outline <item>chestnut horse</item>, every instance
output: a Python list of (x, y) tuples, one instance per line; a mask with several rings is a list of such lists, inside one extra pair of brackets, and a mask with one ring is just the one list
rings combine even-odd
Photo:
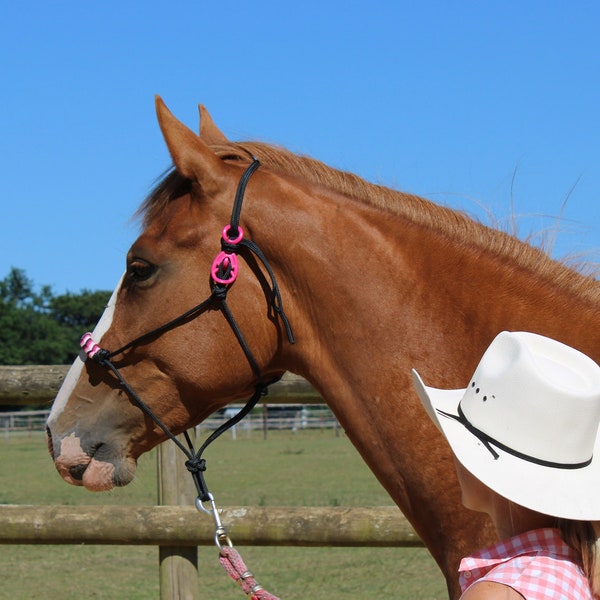
[[(266, 382), (290, 371), (303, 376), (320, 392), (369, 466), (422, 538), (445, 575), (451, 597), (458, 597), (457, 566), (461, 556), (492, 541), (495, 535), (485, 518), (462, 508), (449, 449), (423, 411), (412, 389), (411, 368), (416, 368), (430, 385), (446, 388), (464, 387), (486, 347), (500, 330), (527, 330), (556, 338), (600, 360), (600, 286), (596, 279), (579, 274), (525, 243), (423, 199), (375, 185), (312, 160), (263, 143), (232, 143), (218, 130), (202, 106), (200, 137), (178, 121), (157, 97), (157, 117), (175, 168), (140, 207), (144, 230), (127, 254), (126, 272), (93, 336), (104, 349), (118, 350), (112, 361), (126, 382), (168, 429), (177, 434), (196, 424), (226, 404), (254, 394), (258, 371)], [(137, 457), (166, 439), (166, 434), (121, 385), (115, 374), (93, 361), (76, 360), (56, 400), (48, 422), (49, 445), (59, 472), (66, 481), (96, 491), (127, 484), (134, 476)], [(277, 280), (281, 303), (293, 329), (295, 343), (290, 343), (263, 263), (245, 248), (240, 251), (237, 281), (228, 286), (227, 305), (254, 358), (250, 361), (222, 307), (210, 303), (151, 336), (143, 336), (189, 310), (211, 294), (210, 274), (223, 226), (229, 223), (237, 187), (253, 156), (262, 164), (246, 182), (239, 229), (259, 247)]]

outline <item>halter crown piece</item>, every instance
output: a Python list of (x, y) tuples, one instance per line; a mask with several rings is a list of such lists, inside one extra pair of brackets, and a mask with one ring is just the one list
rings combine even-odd
[[(212, 516), (215, 524), (215, 542), (220, 552), (220, 561), (232, 578), (237, 581), (251, 600), (279, 600), (257, 584), (252, 573), (248, 571), (237, 551), (233, 547), (226, 530), (222, 525), (214, 499), (207, 487), (203, 474), (206, 469), (206, 461), (201, 456), (210, 443), (244, 418), (267, 392), (269, 386), (280, 378), (265, 382), (260, 369), (226, 301), (227, 293), (237, 277), (239, 270), (238, 253), (245, 247), (257, 257), (268, 273), (271, 281), (270, 307), (280, 318), (285, 328), (288, 341), (293, 345), (295, 341), (289, 321), (283, 309), (281, 296), (274, 272), (261, 250), (253, 241), (245, 239), (243, 230), (239, 224), (245, 189), (250, 178), (260, 165), (256, 158), (244, 172), (239, 182), (234, 202), (230, 223), (223, 228), (221, 239), (221, 252), (215, 257), (210, 270), (212, 282), (210, 296), (201, 303), (159, 327), (140, 336), (114, 351), (103, 349), (94, 341), (91, 333), (84, 333), (79, 344), (86, 356), (112, 372), (130, 397), (181, 450), (187, 458), (185, 464), (192, 476), (198, 493), (196, 508)], [(142, 399), (136, 393), (126, 381), (111, 360), (115, 356), (150, 339), (154, 339), (169, 330), (202, 314), (215, 302), (219, 304), (243, 351), (257, 379), (254, 393), (241, 410), (212, 433), (196, 452), (189, 435), (185, 431), (186, 448)], [(210, 508), (205, 508), (204, 503), (210, 503)]]

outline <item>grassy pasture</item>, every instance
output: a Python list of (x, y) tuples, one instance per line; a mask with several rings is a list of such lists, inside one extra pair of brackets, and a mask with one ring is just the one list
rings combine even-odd
[[(250, 437), (241, 432), (235, 441), (227, 433), (207, 451), (207, 482), (219, 506), (245, 505), (276, 506), (376, 506), (393, 504), (343, 434), (336, 436), (332, 430), (297, 432), (270, 432), (266, 441), (258, 431)], [(285, 600), (365, 598), (416, 599), (446, 599), (445, 585), (436, 565), (424, 549), (384, 548), (333, 548), (243, 547), (239, 549), (247, 564), (267, 590)], [(158, 566), (158, 548), (152, 547), (83, 545), (79, 546), (0, 546), (0, 598), (13, 600), (150, 599), (159, 597)], [(156, 501), (156, 458), (154, 452), (141, 457), (137, 479), (128, 486), (111, 492), (96, 494), (65, 484), (56, 473), (47, 452), (43, 435), (35, 433), (0, 439), (0, 503), (19, 504), (106, 505), (154, 505)], [(225, 600), (243, 599), (244, 595), (219, 566), (215, 547), (199, 547), (199, 584), (203, 597)]]

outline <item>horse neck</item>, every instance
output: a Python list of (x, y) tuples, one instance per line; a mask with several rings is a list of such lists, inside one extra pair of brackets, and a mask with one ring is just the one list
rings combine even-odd
[[(489, 541), (489, 529), (474, 515), (463, 516), (457, 484), (453, 477), (449, 449), (425, 414), (413, 391), (410, 368), (422, 368), (427, 357), (442, 349), (440, 334), (444, 329), (423, 299), (429, 287), (424, 278), (430, 277), (424, 252), (428, 249), (430, 259), (436, 255), (431, 244), (423, 245), (423, 232), (410, 221), (374, 208), (336, 198), (311, 198), (293, 209), (291, 197), (278, 214), (279, 222), (268, 229), (279, 232), (277, 248), (263, 248), (273, 260), (281, 285), (284, 304), (298, 342), (292, 346), (284, 345), (278, 366), (303, 376), (318, 390), (336, 415), (347, 435), (381, 483), (406, 515), (441, 565), (447, 562), (455, 569), (456, 554), (473, 550)], [(286, 223), (296, 222), (312, 214), (311, 226), (304, 229), (301, 235), (282, 236)], [(467, 523), (474, 524), (475, 540), (463, 534)], [(447, 533), (446, 539), (440, 539), (437, 533), (444, 522)]]
[[(361, 455), (425, 541), (440, 564), (451, 563), (457, 555), (487, 544), (491, 532), (470, 513), (462, 513), (458, 488), (453, 478), (449, 449), (425, 415), (411, 384), (411, 368), (416, 368), (432, 386), (464, 388), (485, 348), (500, 330), (529, 330), (555, 337), (582, 349), (598, 360), (600, 325), (593, 299), (578, 294), (575, 286), (559, 285), (549, 272), (535, 269), (535, 260), (522, 261), (516, 255), (525, 248), (502, 239), (487, 246), (478, 245), (425, 223), (333, 196), (313, 197), (308, 193), (297, 206), (290, 198), (277, 214), (279, 222), (270, 224), (270, 230), (277, 232), (277, 244), (268, 251), (276, 259), (286, 310), (296, 333), (297, 344), (282, 350), (279, 366), (306, 377), (327, 401)], [(290, 222), (306, 222), (311, 214), (311, 226), (287, 237), (281, 235)], [(445, 528), (445, 539), (439, 540), (439, 528)], [(556, 272), (563, 276), (563, 267), (556, 265)]]
[[(486, 244), (471, 242), (466, 235), (455, 235), (437, 227), (357, 203), (333, 198), (318, 198), (318, 205), (302, 208), (317, 217), (312, 228), (302, 233), (301, 242), (280, 249), (283, 280), (293, 307), (290, 316), (299, 342), (284, 355), (284, 367), (305, 377), (322, 393), (363, 454), (372, 452), (385, 436), (384, 444), (412, 443), (411, 422), (424, 421), (412, 389), (411, 368), (416, 368), (432, 385), (451, 388), (464, 387), (489, 343), (502, 330), (534, 331), (561, 340), (600, 360), (600, 318), (591, 294), (578, 293), (577, 279), (583, 278), (557, 263), (551, 263), (541, 254), (501, 233), (470, 223), (466, 229), (481, 236), (498, 237)], [(401, 412), (401, 418), (390, 418), (390, 414)]]
[[(309, 379), (319, 378), (326, 366), (346, 380), (371, 380), (379, 370), (397, 369), (400, 357), (411, 361), (405, 368), (420, 367), (440, 378), (439, 384), (461, 386), (471, 373), (456, 371), (460, 367), (473, 367), (495, 335), (503, 330), (532, 331), (558, 339), (581, 350), (600, 362), (600, 314), (597, 310), (600, 289), (597, 281), (579, 274), (548, 257), (542, 252), (501, 232), (470, 222), (467, 229), (479, 239), (473, 239), (397, 215), (385, 214), (378, 209), (352, 202), (328, 207), (329, 219), (321, 201), (318, 209), (312, 209), (319, 217), (319, 228), (305, 233), (302, 248), (295, 246), (283, 266), (291, 288), (299, 299), (294, 308), (301, 314), (295, 319), (307, 332), (295, 355), (297, 365)], [(437, 367), (425, 358), (438, 356)], [(321, 377), (331, 382), (331, 372)]]

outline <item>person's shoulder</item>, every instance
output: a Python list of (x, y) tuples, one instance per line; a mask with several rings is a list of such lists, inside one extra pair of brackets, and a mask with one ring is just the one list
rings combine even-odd
[(460, 600), (525, 600), (522, 595), (509, 586), (500, 583), (489, 581), (481, 581), (473, 584), (463, 593)]

